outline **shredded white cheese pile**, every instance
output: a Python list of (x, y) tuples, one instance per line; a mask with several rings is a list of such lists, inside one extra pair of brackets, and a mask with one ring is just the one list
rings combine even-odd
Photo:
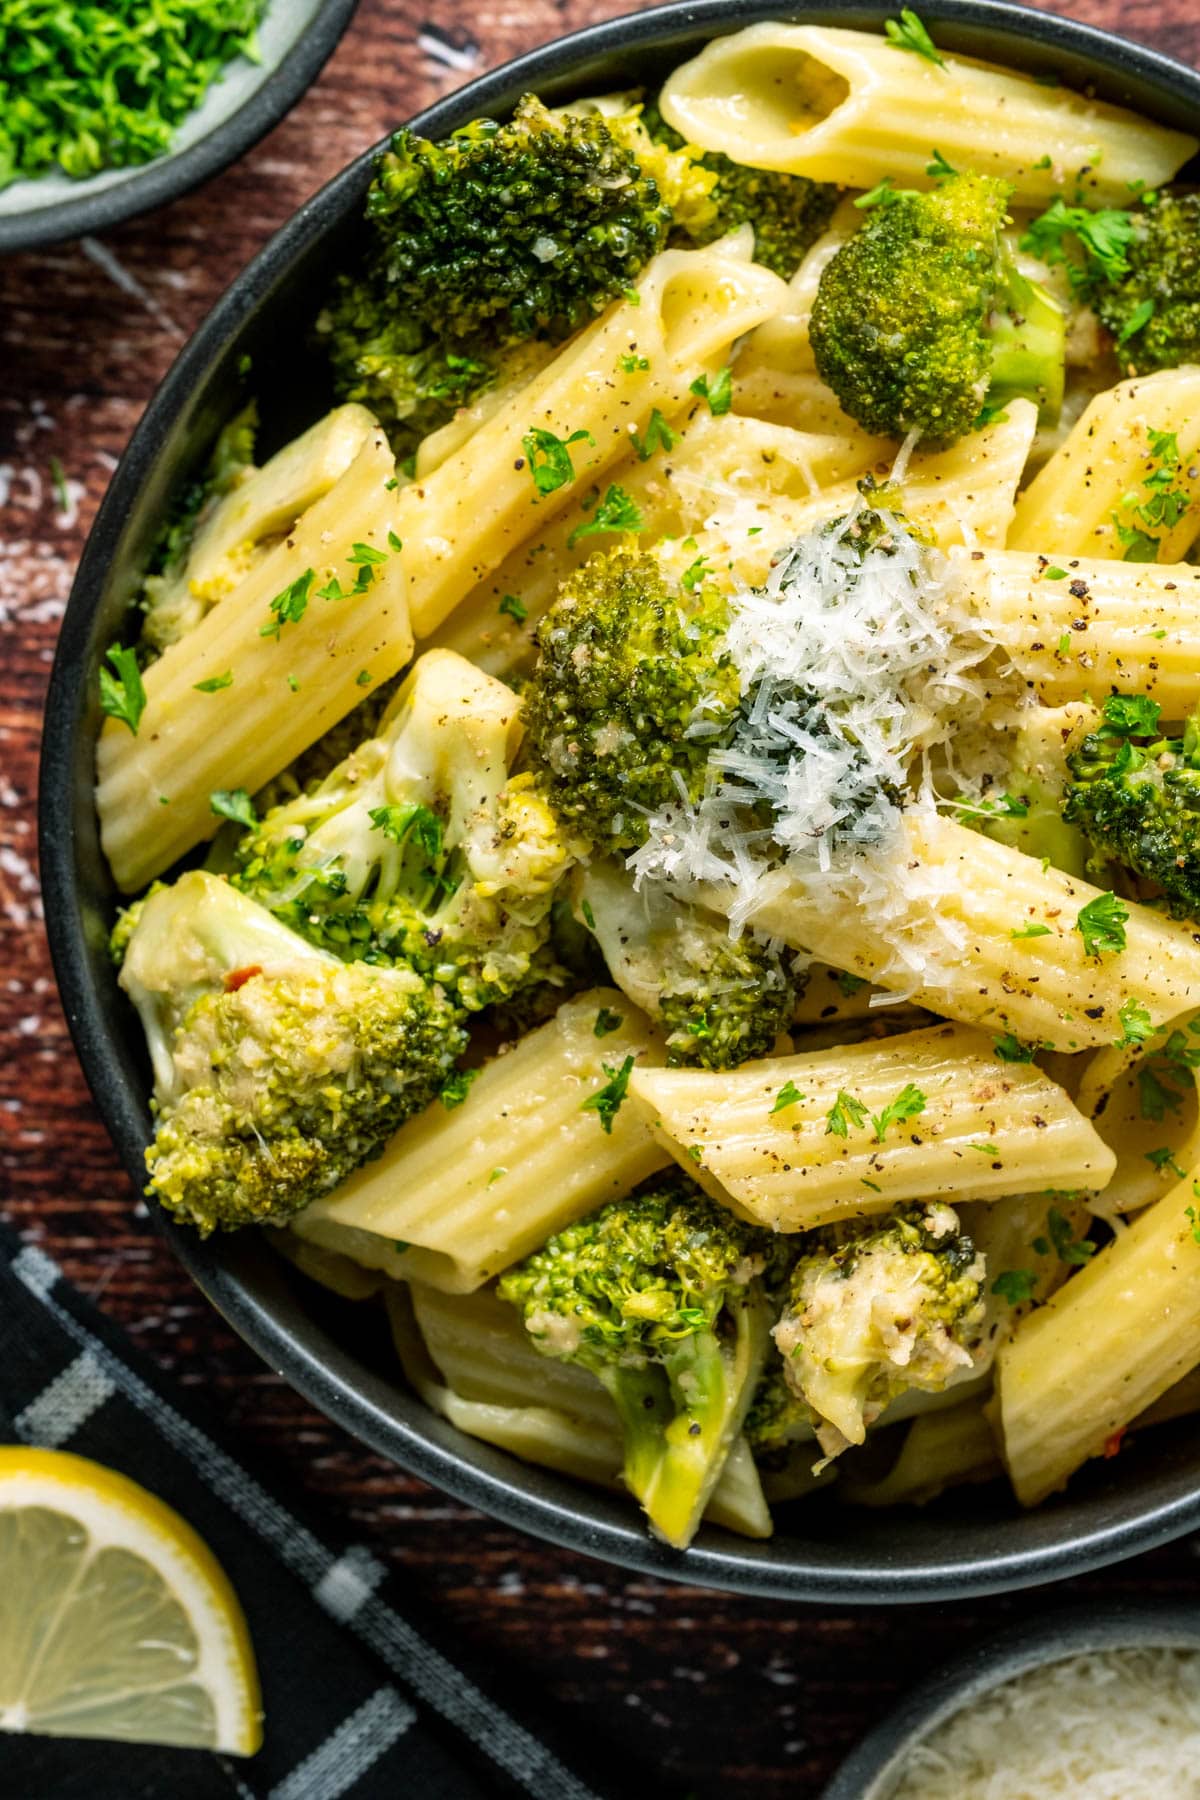
[(1153, 1649), (1097, 1652), (1062, 1660), (1009, 1682), (969, 1704), (912, 1751), (893, 1800), (1048, 1800), (1067, 1795), (1072, 1800), (1196, 1800), (1200, 1793), (1200, 1652)]
[[(843, 878), (885, 858), (903, 804), (930, 803), (927, 754), (981, 715), (989, 693), (977, 669), (995, 646), (960, 602), (949, 559), (915, 539), (898, 521), (879, 541), (862, 544), (860, 506), (837, 528), (822, 526), (802, 537), (779, 559), (761, 589), (741, 588), (732, 595), (727, 647), (748, 697), (733, 742), (710, 755), (706, 791), (694, 806), (681, 787), (680, 801), (651, 816), (647, 841), (628, 861), (639, 882), (732, 883), (731, 925), (738, 930), (754, 908), (765, 875), (784, 858), (793, 873)], [(701, 739), (718, 728), (703, 715), (692, 722), (689, 735)]]

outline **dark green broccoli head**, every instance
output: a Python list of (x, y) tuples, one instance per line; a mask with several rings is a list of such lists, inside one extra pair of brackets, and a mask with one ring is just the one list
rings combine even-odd
[(579, 1364), (598, 1376), (615, 1402), (625, 1438), (625, 1478), (661, 1534), (681, 1548), (690, 1540), (738, 1431), (761, 1371), (769, 1316), (757, 1276), (774, 1252), (770, 1235), (736, 1220), (682, 1176), (656, 1179), (631, 1195), (566, 1228), (499, 1281), (500, 1296), (520, 1308), (526, 1328), (541, 1351)]
[(984, 1323), (983, 1262), (950, 1206), (931, 1204), (902, 1207), (883, 1219), (862, 1221), (812, 1234), (792, 1271), (787, 1306), (773, 1332), (790, 1385), (818, 1418), (818, 1438), (829, 1455), (864, 1439), (866, 1431), (892, 1399), (912, 1387), (938, 1392), (958, 1370), (968, 1368)]
[(147, 1155), (151, 1190), (167, 1209), (207, 1233), (265, 1221), (280, 1222), (332, 1188), (377, 1151), (410, 1115), (434, 1099), (467, 1042), (448, 1002), (411, 972), (345, 964), (316, 950), (219, 878), (194, 871), (147, 897), (126, 936), (121, 981), (141, 1013), (155, 1073), (156, 1135)]
[(715, 1069), (731, 1068), (753, 1058), (771, 1055), (778, 1035), (789, 1027), (796, 991), (778, 949), (748, 934), (732, 941), (726, 921), (714, 921), (707, 930), (690, 920), (681, 922), (664, 960), (663, 985), (657, 1012), (667, 1036), (668, 1063)]
[(621, 550), (593, 557), (565, 582), (537, 632), (539, 659), (524, 695), (529, 749), (547, 787), (552, 804), (572, 828), (611, 848), (635, 848), (646, 840), (646, 813), (680, 798), (680, 782), (694, 799), (703, 784), (708, 753), (731, 723), (738, 704), (739, 679), (722, 645), (728, 612), (719, 592), (707, 586), (692, 594), (673, 586), (654, 557)]
[(655, 182), (599, 116), (553, 115), (533, 96), (524, 97), (509, 124), (479, 119), (439, 144), (401, 130), (380, 162), (366, 205), (371, 246), (365, 275), (341, 276), (318, 328), (328, 343), (338, 395), (364, 401), (402, 438), (414, 441), (499, 378), (514, 347), (535, 338), (560, 341), (631, 285), (666, 239), (671, 216)]
[(795, 272), (809, 248), (824, 229), (838, 200), (838, 188), (794, 175), (754, 168), (734, 161), (720, 152), (703, 153), (691, 146), (662, 117), (654, 103), (644, 106), (640, 120), (653, 141), (674, 152), (687, 149), (696, 167), (715, 177), (706, 194), (680, 213), (672, 237), (697, 245), (707, 244), (748, 222), (755, 231), (755, 259), (787, 280)]
[(929, 192), (888, 191), (868, 213), (863, 227), (840, 249), (822, 272), (811, 320), (811, 342), (818, 370), (847, 413), (870, 432), (899, 437), (915, 430), (932, 441), (949, 445), (972, 429), (989, 394), (998, 404), (1022, 395), (1035, 399), (1045, 414), (1055, 417), (1062, 399), (1064, 323), (1062, 313), (1048, 295), (1016, 272), (1002, 239), (1010, 188), (1004, 181), (968, 172), (950, 176)]
[(1109, 696), (1104, 705), (1104, 723), (1067, 758), (1071, 778), (1063, 816), (1083, 830), (1102, 863), (1112, 860), (1161, 887), (1172, 916), (1200, 919), (1200, 708), (1189, 718), (1182, 739), (1159, 734), (1159, 705), (1143, 696)]
[(1160, 199), (1156, 205), (1129, 214), (1132, 229), (1123, 251), (1124, 270), (1096, 283), (1093, 304), (1102, 322), (1118, 341), (1120, 360), (1139, 374), (1200, 361), (1200, 192)]

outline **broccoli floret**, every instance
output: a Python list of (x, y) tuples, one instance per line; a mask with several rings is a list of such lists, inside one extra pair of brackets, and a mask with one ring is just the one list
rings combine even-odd
[(593, 557), (566, 580), (537, 632), (539, 658), (524, 695), (530, 751), (556, 810), (576, 830), (608, 848), (634, 849), (646, 840), (648, 812), (680, 798), (680, 783), (694, 800), (702, 789), (709, 751), (731, 725), (739, 702), (739, 679), (722, 644), (729, 614), (717, 589), (704, 585), (692, 593), (674, 585), (654, 558), (622, 549)]
[(561, 341), (632, 284), (666, 239), (672, 216), (655, 183), (599, 115), (552, 114), (533, 96), (524, 97), (509, 124), (479, 119), (438, 144), (400, 130), (379, 165), (366, 203), (370, 247), (365, 272), (341, 275), (317, 330), (328, 342), (338, 394), (365, 402), (401, 441), (413, 443), (503, 376), (513, 347), (534, 339)]
[(613, 980), (634, 1002), (658, 1021), (666, 1036), (669, 1063), (719, 1069), (771, 1054), (779, 1033), (789, 1029), (797, 988), (777, 948), (749, 934), (733, 941), (727, 920), (703, 909), (658, 896), (652, 889), (636, 892), (632, 878), (617, 862), (595, 862), (577, 875), (576, 914), (594, 934)]
[(998, 406), (1023, 395), (1036, 401), (1046, 422), (1057, 418), (1063, 391), (1064, 317), (1048, 293), (1017, 271), (1002, 236), (1010, 187), (994, 178), (964, 172), (948, 178), (930, 192), (888, 191), (869, 212), (863, 226), (833, 257), (822, 273), (811, 319), (811, 343), (818, 370), (846, 412), (868, 431), (898, 437), (915, 430), (933, 442), (951, 444), (973, 428), (986, 401)]
[(147, 1155), (149, 1189), (165, 1208), (202, 1232), (286, 1220), (374, 1155), (407, 1118), (437, 1096), (467, 1041), (446, 999), (408, 970), (346, 964), (313, 947), (227, 883), (196, 870), (145, 898), (126, 937), (120, 981), (141, 1014), (154, 1072), (156, 1133)]
[(795, 1444), (812, 1440), (815, 1435), (813, 1410), (789, 1383), (782, 1357), (770, 1354), (744, 1422), (743, 1433), (756, 1459), (773, 1461)]
[(959, 1369), (969, 1367), (985, 1321), (984, 1264), (950, 1206), (932, 1203), (900, 1208), (882, 1220), (870, 1220), (814, 1233), (792, 1271), (788, 1304), (773, 1332), (790, 1385), (818, 1417), (818, 1440), (828, 1456), (864, 1441), (867, 1429), (891, 1401), (908, 1388), (941, 1391)]
[[(793, 275), (810, 247), (826, 226), (838, 199), (838, 188), (799, 176), (756, 168), (734, 161), (721, 152), (705, 153), (690, 144), (663, 119), (655, 103), (642, 107), (641, 122), (654, 144), (692, 160), (690, 203), (672, 202), (675, 224), (671, 239), (703, 246), (748, 222), (755, 231), (755, 259), (785, 279)], [(705, 171), (712, 181), (697, 194), (694, 170)], [(670, 198), (668, 184), (660, 178), (660, 185)]]
[(1117, 340), (1122, 362), (1139, 375), (1200, 360), (1200, 194), (1163, 198), (1154, 207), (1133, 214), (1134, 231), (1126, 251), (1127, 271), (1122, 278), (1098, 287), (1093, 303), (1100, 319)]
[(771, 1235), (738, 1221), (682, 1176), (655, 1179), (631, 1195), (564, 1229), (500, 1280), (499, 1294), (520, 1309), (526, 1327), (540, 1351), (591, 1370), (614, 1398), (625, 1439), (624, 1478), (661, 1535), (678, 1548), (688, 1545), (756, 1389), (767, 1344), (769, 1313), (757, 1276), (773, 1254)]
[(554, 888), (569, 864), (572, 850), (531, 774), (508, 774), (517, 736), (518, 699), (511, 691), (446, 650), (422, 656), (382, 723), (380, 735), (360, 745), (316, 787), (271, 809), (237, 844), (234, 884), (310, 941), (346, 960), (404, 963), (441, 986), (468, 1012), (511, 997), (540, 974), (539, 954), (549, 939)]
[(1021, 715), (1015, 732), (1003, 735), (1007, 753), (1004, 768), (984, 784), (981, 798), (953, 803), (963, 822), (979, 829), (985, 835), (1040, 859), (1048, 858), (1055, 867), (1080, 878), (1084, 874), (1088, 845), (1081, 828), (1063, 815), (1068, 781), (1068, 755), (1097, 716), (1091, 705), (1073, 703), (1057, 708), (1036, 707)]
[(1071, 777), (1063, 817), (1083, 830), (1093, 847), (1100, 866), (1110, 859), (1161, 887), (1172, 916), (1200, 919), (1200, 707), (1187, 720), (1182, 739), (1159, 734), (1160, 705), (1141, 696), (1108, 696), (1103, 709), (1104, 722), (1067, 758)]

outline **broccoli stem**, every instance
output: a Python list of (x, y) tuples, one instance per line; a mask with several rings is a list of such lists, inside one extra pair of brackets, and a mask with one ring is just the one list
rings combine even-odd
[(659, 1365), (632, 1366), (607, 1364), (598, 1366), (595, 1372), (613, 1400), (620, 1419), (624, 1444), (624, 1479), (636, 1498), (642, 1502), (652, 1482), (662, 1455), (664, 1430), (672, 1417), (673, 1403), (670, 1384), (664, 1369)]
[(726, 1341), (710, 1330), (693, 1333), (670, 1349), (663, 1360), (672, 1396), (672, 1416), (661, 1436), (660, 1452), (649, 1483), (638, 1495), (654, 1528), (674, 1547), (684, 1548), (693, 1536), (734, 1441), (740, 1431), (761, 1374), (768, 1345), (770, 1318), (764, 1299), (756, 1287), (726, 1298), (725, 1319), (734, 1323), (732, 1338)]
[(1022, 396), (1037, 401), (1041, 423), (1052, 423), (1058, 418), (1063, 400), (1065, 320), (1062, 310), (1044, 288), (1011, 269), (1007, 277), (1000, 303), (989, 324), (991, 370), (988, 404), (1000, 407)]

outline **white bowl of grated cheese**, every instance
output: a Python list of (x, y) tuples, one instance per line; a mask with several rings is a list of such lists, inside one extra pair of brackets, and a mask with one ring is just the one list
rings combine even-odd
[(1067, 1611), (1012, 1628), (980, 1644), (934, 1674), (873, 1731), (842, 1766), (822, 1800), (1089, 1800), (1195, 1800), (1200, 1794), (1200, 1612), (1179, 1608), (1130, 1606)]

